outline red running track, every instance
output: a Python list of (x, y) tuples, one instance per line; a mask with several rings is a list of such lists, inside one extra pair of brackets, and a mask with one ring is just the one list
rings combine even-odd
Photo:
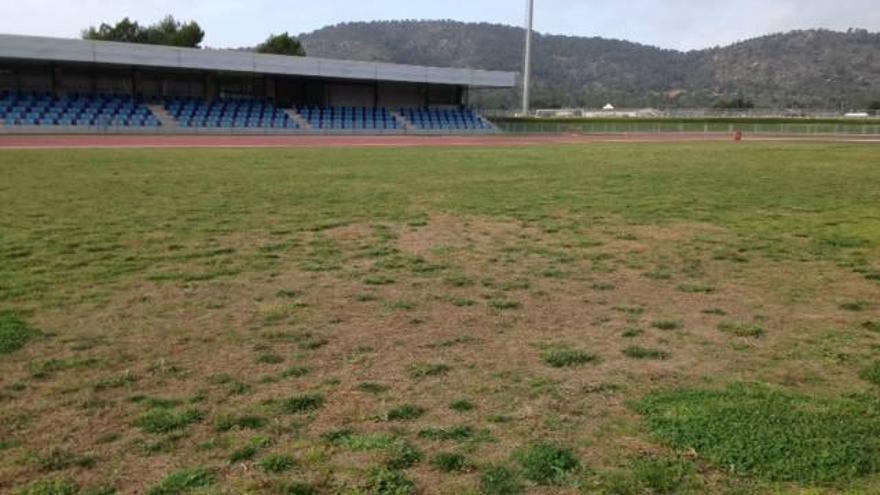
[[(112, 135), (12, 135), (0, 136), (0, 150), (29, 149), (98, 149), (177, 148), (316, 148), (377, 147), (499, 147), (545, 145), (570, 145), (596, 143), (653, 143), (676, 142), (733, 142), (733, 136), (725, 134), (647, 133), (643, 134), (592, 134), (465, 136), (221, 136), (217, 135), (199, 136), (173, 135), (167, 136), (137, 135), (130, 136)], [(880, 136), (797, 136), (747, 135), (744, 141), (829, 142), (880, 143)]]

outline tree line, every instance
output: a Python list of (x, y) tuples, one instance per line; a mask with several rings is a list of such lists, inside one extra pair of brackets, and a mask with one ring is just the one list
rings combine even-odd
[[(108, 41), (194, 48), (200, 48), (206, 33), (196, 21), (182, 22), (169, 15), (156, 23), (148, 25), (143, 25), (126, 17), (114, 24), (102, 23), (98, 26), (92, 26), (82, 31), (82, 38), (89, 40)], [(250, 49), (258, 53), (294, 56), (305, 56), (306, 52), (299, 40), (286, 32), (278, 35), (271, 35), (262, 43)]]

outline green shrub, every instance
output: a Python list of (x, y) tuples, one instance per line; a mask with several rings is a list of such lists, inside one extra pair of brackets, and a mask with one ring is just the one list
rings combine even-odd
[(680, 450), (694, 449), (704, 458), (738, 475), (752, 475), (772, 481), (789, 481), (812, 484), (846, 480), (878, 471), (878, 446), (875, 440), (880, 434), (880, 416), (876, 398), (856, 397), (825, 399), (793, 394), (755, 385), (737, 385), (721, 391), (683, 390), (652, 394), (641, 401), (637, 408), (645, 417), (655, 437)]
[(7, 354), (17, 351), (24, 347), (29, 341), (37, 335), (37, 332), (28, 326), (27, 323), (16, 314), (10, 311), (0, 311), (0, 355)]
[(547, 350), (542, 356), (544, 361), (551, 366), (557, 368), (580, 366), (598, 360), (597, 356), (591, 353), (583, 351), (566, 349)]
[(580, 468), (580, 462), (571, 450), (548, 443), (542, 442), (531, 445), (514, 456), (522, 468), (524, 477), (529, 480), (542, 485), (559, 483), (569, 474)]
[(519, 495), (525, 493), (525, 489), (516, 473), (508, 468), (501, 466), (495, 466), (484, 471), (480, 477), (480, 489), (482, 494), (487, 495)]
[(197, 468), (187, 469), (176, 471), (167, 477), (157, 486), (147, 491), (148, 495), (179, 495), (189, 493), (216, 484), (217, 480), (216, 474), (213, 470), (206, 468), (201, 467)]

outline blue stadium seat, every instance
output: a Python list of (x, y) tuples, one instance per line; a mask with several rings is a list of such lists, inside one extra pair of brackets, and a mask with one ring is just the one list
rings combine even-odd
[(86, 95), (72, 94), (56, 97), (48, 93), (35, 93), (3, 92), (0, 96), (0, 120), (6, 125), (73, 126), (110, 125), (125, 127), (157, 127), (161, 125), (158, 120), (143, 103), (130, 96), (110, 95)]
[(169, 114), (183, 127), (230, 128), (246, 128), (267, 129), (276, 128), (295, 129), (299, 127), (284, 111), (267, 102), (255, 100), (244, 100), (220, 99), (211, 101), (195, 98), (168, 98), (165, 103), (165, 107)]

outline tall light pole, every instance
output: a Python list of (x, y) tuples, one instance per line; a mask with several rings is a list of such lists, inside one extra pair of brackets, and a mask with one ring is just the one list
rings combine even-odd
[(532, 47), (533, 30), (534, 8), (534, 0), (528, 0), (527, 22), (525, 48), (523, 78), (523, 92), (522, 111), (523, 115), (528, 115), (530, 111), (530, 97), (531, 69)]

